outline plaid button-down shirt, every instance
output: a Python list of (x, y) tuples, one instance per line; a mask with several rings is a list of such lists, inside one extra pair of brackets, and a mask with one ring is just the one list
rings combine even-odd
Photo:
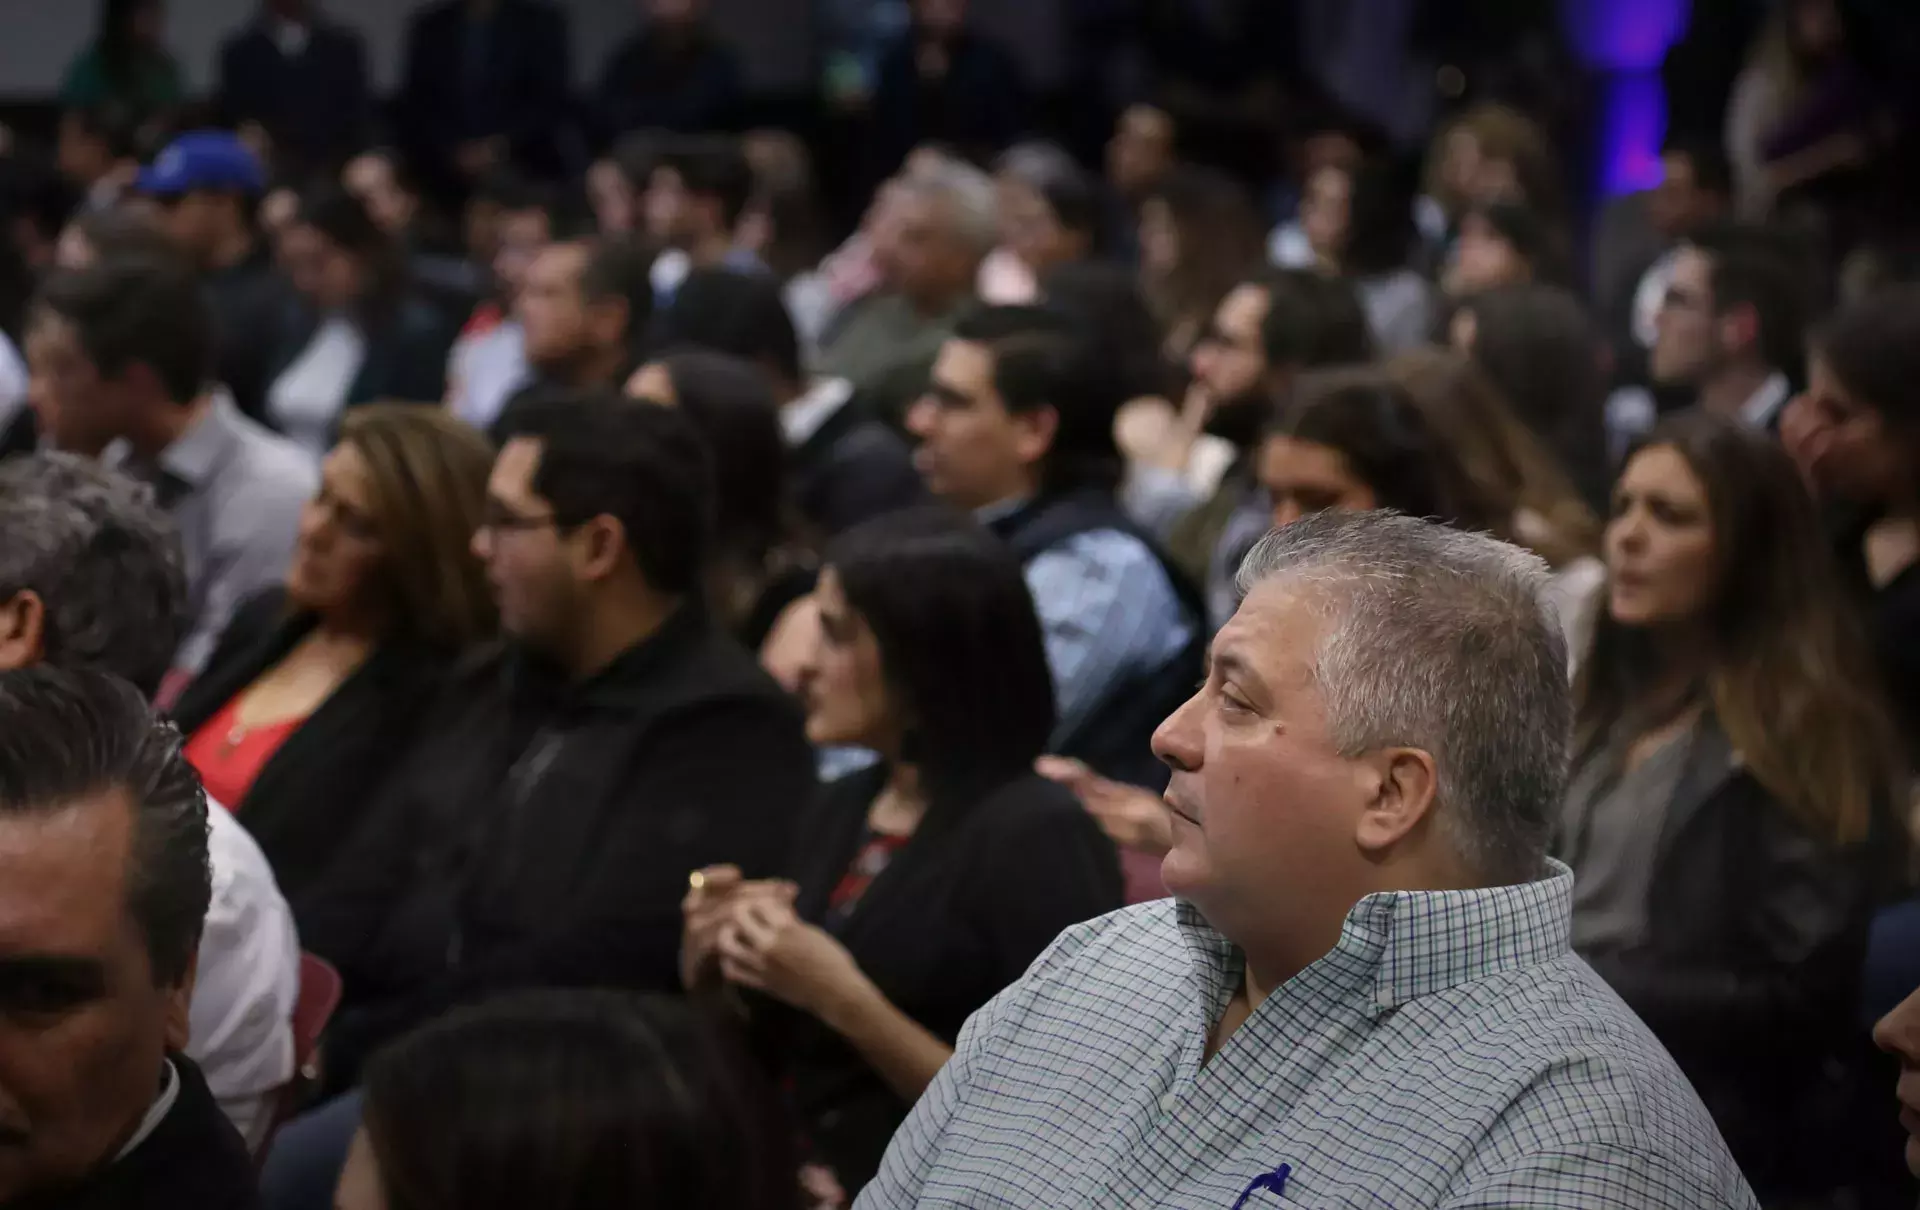
[(1569, 948), (1570, 872), (1557, 864), (1547, 878), (1526, 885), (1468, 892), (1400, 892), (1367, 896), (1350, 911), (1335, 949), (1270, 995), (1204, 1064), (1205, 1039), (1241, 981), (1243, 956), (1187, 905), (1164, 900), (1123, 911), (1066, 932), (1025, 976), (970, 1020), (954, 1054), (902, 1128), (855, 1210), (933, 1207), (1256, 1209), (1261, 1207), (1626, 1209), (1758, 1207), (1705, 1110), (1667, 1054), (1629, 1010)]

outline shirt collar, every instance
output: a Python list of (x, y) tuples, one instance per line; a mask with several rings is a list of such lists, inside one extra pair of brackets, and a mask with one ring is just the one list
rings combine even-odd
[[(1526, 884), (1462, 891), (1397, 891), (1372, 894), (1360, 900), (1347, 914), (1338, 944), (1308, 970), (1341, 985), (1364, 991), (1381, 1013), (1430, 995), (1505, 971), (1521, 969), (1559, 958), (1570, 951), (1572, 870), (1549, 859), (1547, 876)], [(1186, 948), (1220, 1002), (1238, 983), (1244, 958), (1239, 949), (1208, 925), (1197, 909), (1183, 901), (1176, 915)]]
[(792, 447), (801, 446), (823, 427), (851, 398), (854, 392), (853, 384), (845, 378), (822, 378), (814, 381), (803, 395), (781, 410), (781, 423), (787, 443)]
[(1785, 375), (1777, 371), (1772, 373), (1740, 409), (1741, 420), (1751, 428), (1763, 429), (1770, 425), (1776, 415), (1788, 400), (1791, 394), (1791, 387)]
[(210, 407), (196, 423), (162, 451), (156, 460), (159, 469), (194, 489), (201, 487), (210, 478), (237, 440), (240, 415), (229, 394), (223, 389), (214, 392)]
[(1030, 502), (1030, 497), (1017, 496), (975, 509), (973, 515), (981, 525), (990, 526), (995, 523), (1012, 517)]
[(164, 1060), (160, 1089), (135, 1132), (115, 1157), (116, 1163), (126, 1158), (150, 1137), (171, 1110), (178, 1098), (180, 1086), (179, 1076), (170, 1060)]

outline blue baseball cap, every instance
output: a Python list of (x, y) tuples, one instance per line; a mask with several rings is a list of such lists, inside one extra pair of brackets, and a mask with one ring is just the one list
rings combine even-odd
[(251, 150), (233, 133), (216, 130), (190, 131), (174, 140), (137, 176), (136, 189), (146, 195), (176, 196), (195, 191), (221, 191), (257, 194), (265, 193), (265, 173)]

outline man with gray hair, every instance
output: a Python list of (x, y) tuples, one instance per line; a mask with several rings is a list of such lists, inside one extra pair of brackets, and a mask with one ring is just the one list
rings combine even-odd
[(970, 1020), (951, 1060), (908, 1119), (857, 1207), (1106, 1206), (1492, 1208), (1757, 1207), (1755, 1200), (1692, 1089), (1644, 1026), (1569, 948), (1571, 872), (1546, 858), (1548, 827), (1562, 795), (1571, 716), (1562, 637), (1537, 601), (1548, 572), (1539, 559), (1492, 539), (1393, 514), (1322, 512), (1269, 534), (1242, 564), (1240, 608), (1215, 639), (1207, 680), (1158, 730), (1153, 747), (1174, 772), (1166, 795), (1174, 838), (1162, 875), (1175, 896), (1071, 929), (1014, 985)]
[[(35, 666), (99, 669), (129, 682), (149, 699), (161, 684), (189, 620), (187, 585), (174, 526), (153, 501), (150, 489), (78, 455), (48, 452), (0, 462), (0, 672)], [(209, 816), (213, 892), (200, 937), (185, 1055), (198, 1065), (221, 1108), (251, 1148), (265, 1143), (280, 1091), (295, 1072), (291, 1017), (299, 986), (299, 947), (290, 910), (258, 845), (218, 803)]]
[(997, 240), (998, 220), (993, 180), (974, 166), (943, 156), (931, 156), (890, 185), (870, 224), (869, 235), (881, 281), (877, 289), (852, 303), (827, 326), (816, 361), (820, 375), (849, 380), (864, 407), (896, 420), (922, 388), (936, 354), (973, 298), (979, 267)]

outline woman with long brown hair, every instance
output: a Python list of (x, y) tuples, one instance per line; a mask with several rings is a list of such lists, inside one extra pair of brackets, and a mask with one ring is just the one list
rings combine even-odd
[(1169, 362), (1184, 366), (1225, 295), (1264, 259), (1260, 223), (1250, 195), (1235, 179), (1211, 169), (1183, 165), (1171, 172), (1161, 186), (1142, 203), (1139, 236), (1141, 252), (1141, 290), (1163, 333), (1163, 352)]
[(1577, 682), (1573, 769), (1555, 848), (1574, 871), (1572, 942), (1654, 1031), (1696, 1087), (1762, 1200), (1809, 1190), (1823, 1150), (1804, 1134), (1819, 1124), (1809, 1112), (1831, 1062), (1858, 1042), (1854, 1019), (1861, 955), (1883, 861), (1899, 852), (1887, 809), (1899, 775), (1892, 733), (1853, 617), (1835, 582), (1817, 516), (1788, 459), (1775, 443), (1722, 418), (1691, 412), (1659, 424), (1629, 458), (1617, 484), (1605, 539), (1607, 590)]
[(289, 901), (310, 890), (363, 817), (453, 659), (495, 631), (494, 605), (480, 565), (467, 548), (481, 518), (493, 452), (486, 439), (437, 406), (384, 404), (355, 409), (344, 417), (341, 440), (323, 462), (320, 489), (303, 511), (294, 561), (282, 586), (242, 606), (201, 676), (183, 694), (174, 713), (210, 796), (234, 812), (260, 842)]
[(1386, 364), (1387, 373), (1403, 387), (1440, 439), (1451, 448), (1462, 469), (1489, 510), (1494, 535), (1534, 551), (1554, 569), (1551, 600), (1575, 650), (1584, 643), (1590, 603), (1605, 573), (1599, 558), (1602, 525), (1543, 443), (1518, 419), (1485, 372), (1466, 355), (1434, 346), (1403, 353)]

